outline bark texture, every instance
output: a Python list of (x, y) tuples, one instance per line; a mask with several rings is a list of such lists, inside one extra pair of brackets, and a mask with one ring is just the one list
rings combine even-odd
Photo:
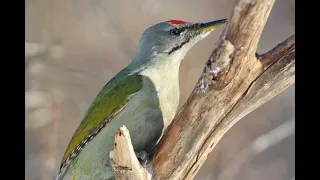
[(117, 132), (115, 138), (114, 150), (110, 152), (110, 163), (114, 170), (116, 179), (121, 180), (147, 180), (149, 179), (147, 170), (141, 166), (135, 154), (131, 141), (129, 130), (127, 130), (125, 126), (121, 126)]
[[(243, 117), (257, 108), (287, 88), (295, 82), (295, 35), (292, 36), (268, 52), (262, 55), (257, 55), (256, 50), (262, 32), (275, 0), (238, 0), (232, 15), (226, 28), (215, 46), (211, 56), (209, 58), (197, 85), (188, 99), (165, 132), (163, 136), (151, 155), (151, 163), (147, 166), (152, 175), (152, 179), (170, 180), (191, 179), (194, 177), (209, 154), (225, 133), (237, 122)], [(219, 69), (218, 65), (223, 65), (222, 70), (217, 74), (211, 74)]]

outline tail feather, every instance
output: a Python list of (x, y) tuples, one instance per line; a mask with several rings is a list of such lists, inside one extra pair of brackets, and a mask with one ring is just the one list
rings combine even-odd
[[(70, 166), (70, 164), (60, 169), (58, 176), (57, 175), (56, 180), (63, 180)], [(74, 180), (74, 176), (72, 176), (72, 180)]]

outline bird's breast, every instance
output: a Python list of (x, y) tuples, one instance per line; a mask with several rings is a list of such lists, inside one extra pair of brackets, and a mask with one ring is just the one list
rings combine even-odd
[(179, 103), (179, 98), (180, 94), (178, 76), (178, 72), (179, 71), (174, 68), (173, 68), (166, 70), (165, 69), (159, 72), (157, 69), (151, 69), (150, 67), (150, 69), (141, 73), (144, 77), (144, 89), (155, 89), (155, 90), (157, 94), (157, 100), (163, 117), (164, 125), (164, 129), (170, 124), (176, 113)]

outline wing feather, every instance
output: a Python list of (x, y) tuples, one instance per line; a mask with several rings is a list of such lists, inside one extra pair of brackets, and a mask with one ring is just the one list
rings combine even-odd
[(117, 115), (126, 105), (129, 99), (128, 97), (133, 94), (137, 92), (141, 89), (142, 85), (142, 79), (140, 75), (136, 74), (129, 75), (129, 72), (122, 71), (107, 83), (97, 96), (89, 108), (84, 118), (74, 134), (68, 146), (62, 159), (59, 173), (61, 174), (61, 171), (66, 171), (72, 160), (74, 160), (89, 140), (93, 138), (107, 123), (111, 121), (113, 117)]

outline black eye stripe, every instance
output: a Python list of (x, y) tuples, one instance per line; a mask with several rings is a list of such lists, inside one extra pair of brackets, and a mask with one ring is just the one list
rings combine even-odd
[(195, 24), (189, 24), (184, 26), (180, 28), (179, 27), (180, 32), (182, 32), (188, 29), (191, 30), (195, 29), (199, 29), (200, 25), (201, 24), (197, 23)]

